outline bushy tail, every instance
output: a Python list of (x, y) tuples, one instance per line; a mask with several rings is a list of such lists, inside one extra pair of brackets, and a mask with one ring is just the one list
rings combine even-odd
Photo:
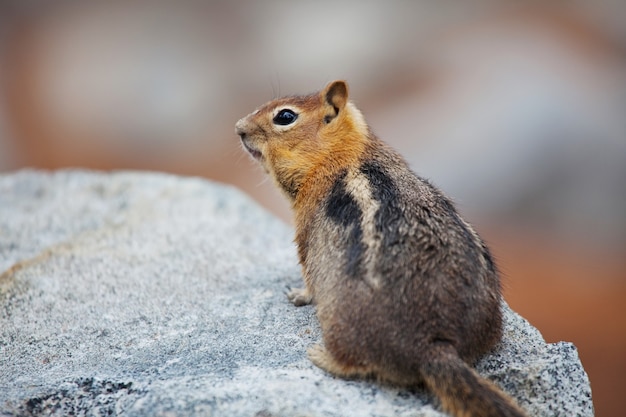
[(440, 400), (444, 411), (456, 417), (528, 417), (517, 405), (514, 401), (491, 382), (483, 378), (460, 358), (452, 345), (440, 344), (433, 347), (428, 358), (421, 366), (421, 371), (425, 384)]

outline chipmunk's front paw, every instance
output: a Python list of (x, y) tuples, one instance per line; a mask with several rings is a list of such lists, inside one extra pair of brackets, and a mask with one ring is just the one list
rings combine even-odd
[(290, 289), (286, 294), (289, 301), (296, 306), (302, 306), (307, 305), (312, 303), (312, 297), (306, 289), (297, 288), (299, 289)]

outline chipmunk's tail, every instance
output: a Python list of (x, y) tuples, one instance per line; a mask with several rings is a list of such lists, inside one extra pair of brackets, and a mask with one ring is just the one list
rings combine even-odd
[(455, 349), (450, 345), (441, 343), (434, 346), (420, 368), (425, 384), (440, 400), (444, 411), (456, 417), (528, 417), (515, 403), (515, 402), (492, 383), (482, 377), (459, 357)]

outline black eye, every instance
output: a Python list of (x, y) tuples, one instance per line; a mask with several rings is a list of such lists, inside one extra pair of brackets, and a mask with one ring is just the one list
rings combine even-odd
[(288, 125), (294, 122), (298, 118), (298, 114), (293, 111), (289, 109), (281, 109), (276, 115), (273, 119), (273, 122), (278, 125)]

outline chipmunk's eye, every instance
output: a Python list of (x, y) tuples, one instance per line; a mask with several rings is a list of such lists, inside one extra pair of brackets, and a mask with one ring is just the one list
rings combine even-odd
[(282, 109), (274, 116), (273, 120), (274, 124), (281, 125), (288, 125), (294, 122), (298, 118), (298, 114), (293, 111), (289, 109)]

